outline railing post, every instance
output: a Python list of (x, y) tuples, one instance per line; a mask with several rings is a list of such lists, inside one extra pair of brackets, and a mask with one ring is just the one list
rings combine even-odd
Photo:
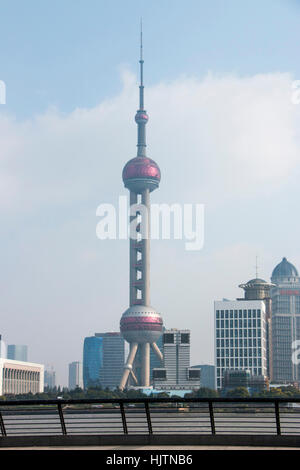
[(212, 401), (209, 401), (209, 408), (210, 420), (211, 428), (211, 432), (213, 435), (216, 434), (215, 429), (215, 425), (214, 414), (213, 405)]
[(275, 411), (276, 421), (277, 435), (281, 435), (281, 431), (280, 418), (279, 403), (276, 399), (274, 403), (275, 405)]
[(149, 407), (149, 403), (148, 402), (144, 402), (146, 414), (148, 427), (149, 434), (153, 434), (151, 419), (150, 411)]
[(4, 423), (1, 411), (0, 412), (0, 424), (1, 432), (2, 436), (6, 436), (7, 435), (6, 432)]
[(63, 412), (62, 408), (61, 403), (58, 403), (58, 411), (60, 419), (61, 426), (62, 430), (62, 434), (65, 435), (67, 434), (67, 432), (65, 424)]
[(127, 426), (126, 417), (125, 413), (124, 406), (123, 402), (119, 402), (121, 415), (122, 419), (123, 430), (124, 434), (128, 434), (128, 430)]

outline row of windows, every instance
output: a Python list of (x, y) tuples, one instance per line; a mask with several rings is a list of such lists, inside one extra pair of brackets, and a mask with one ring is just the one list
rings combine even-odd
[[(251, 367), (253, 375), (261, 375), (262, 373), (262, 368), (260, 367), (254, 367), (249, 365), (249, 364), (242, 366), (235, 366), (231, 364), (229, 366), (231, 368), (237, 367), (236, 368), (240, 367), (247, 368)], [(217, 368), (217, 377), (223, 377), (224, 372), (228, 366), (226, 364), (226, 368)]]
[(230, 338), (243, 337), (261, 337), (261, 330), (259, 329), (250, 329), (248, 330), (244, 329), (236, 330), (238, 329), (233, 330), (225, 329), (227, 330), (221, 329), (217, 329), (216, 332), (216, 337), (219, 338), (227, 338), (232, 337)]
[(229, 319), (227, 318), (233, 319), (240, 318), (260, 318), (261, 316), (261, 310), (259, 309), (251, 309), (245, 310), (247, 309), (243, 310), (216, 310), (216, 317), (217, 319), (222, 318)]
[(252, 328), (261, 327), (261, 321), (260, 319), (256, 319), (232, 320), (218, 320), (217, 318), (216, 323), (216, 327), (219, 328)]
[(258, 339), (254, 338), (256, 339), (217, 339), (216, 344), (217, 347), (257, 347), (255, 346), (261, 347), (262, 342), (260, 338)]
[(226, 349), (222, 348), (220, 349), (218, 348), (216, 352), (218, 358), (219, 357), (231, 357), (235, 356), (242, 357), (240, 356), (248, 357), (257, 356), (261, 357), (262, 353), (261, 348), (253, 348), (247, 349), (249, 348), (239, 349), (228, 348)]
[[(222, 359), (217, 359), (217, 368), (223, 367), (242, 368), (262, 366), (262, 359), (260, 358), (253, 358), (245, 359), (239, 358), (241, 359), (235, 358), (230, 359), (226, 358), (220, 358)], [(220, 373), (218, 370), (218, 375), (220, 375)]]

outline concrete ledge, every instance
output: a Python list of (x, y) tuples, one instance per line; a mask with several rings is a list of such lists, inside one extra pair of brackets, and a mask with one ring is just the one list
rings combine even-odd
[(200, 446), (236, 446), (293, 447), (300, 447), (300, 436), (244, 435), (180, 435), (135, 435), (101, 436), (73, 435), (59, 436), (12, 436), (0, 437), (0, 447), (23, 447), (56, 446), (107, 446), (112, 445), (116, 446), (125, 445), (143, 445), (141, 446), (153, 445)]

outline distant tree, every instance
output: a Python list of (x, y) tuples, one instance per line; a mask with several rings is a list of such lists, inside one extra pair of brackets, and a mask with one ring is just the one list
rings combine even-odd
[(250, 395), (248, 389), (245, 387), (237, 387), (237, 388), (229, 390), (226, 393), (226, 397), (235, 398), (246, 398), (250, 397)]

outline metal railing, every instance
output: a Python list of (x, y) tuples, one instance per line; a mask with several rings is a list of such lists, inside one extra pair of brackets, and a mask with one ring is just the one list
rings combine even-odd
[(300, 436), (300, 398), (181, 398), (137, 398), (135, 399), (100, 399), (13, 400), (0, 402), (0, 437), (17, 436), (62, 436), (77, 435), (86, 436), (94, 435), (98, 436), (159, 435), (223, 435), (296, 436)]

